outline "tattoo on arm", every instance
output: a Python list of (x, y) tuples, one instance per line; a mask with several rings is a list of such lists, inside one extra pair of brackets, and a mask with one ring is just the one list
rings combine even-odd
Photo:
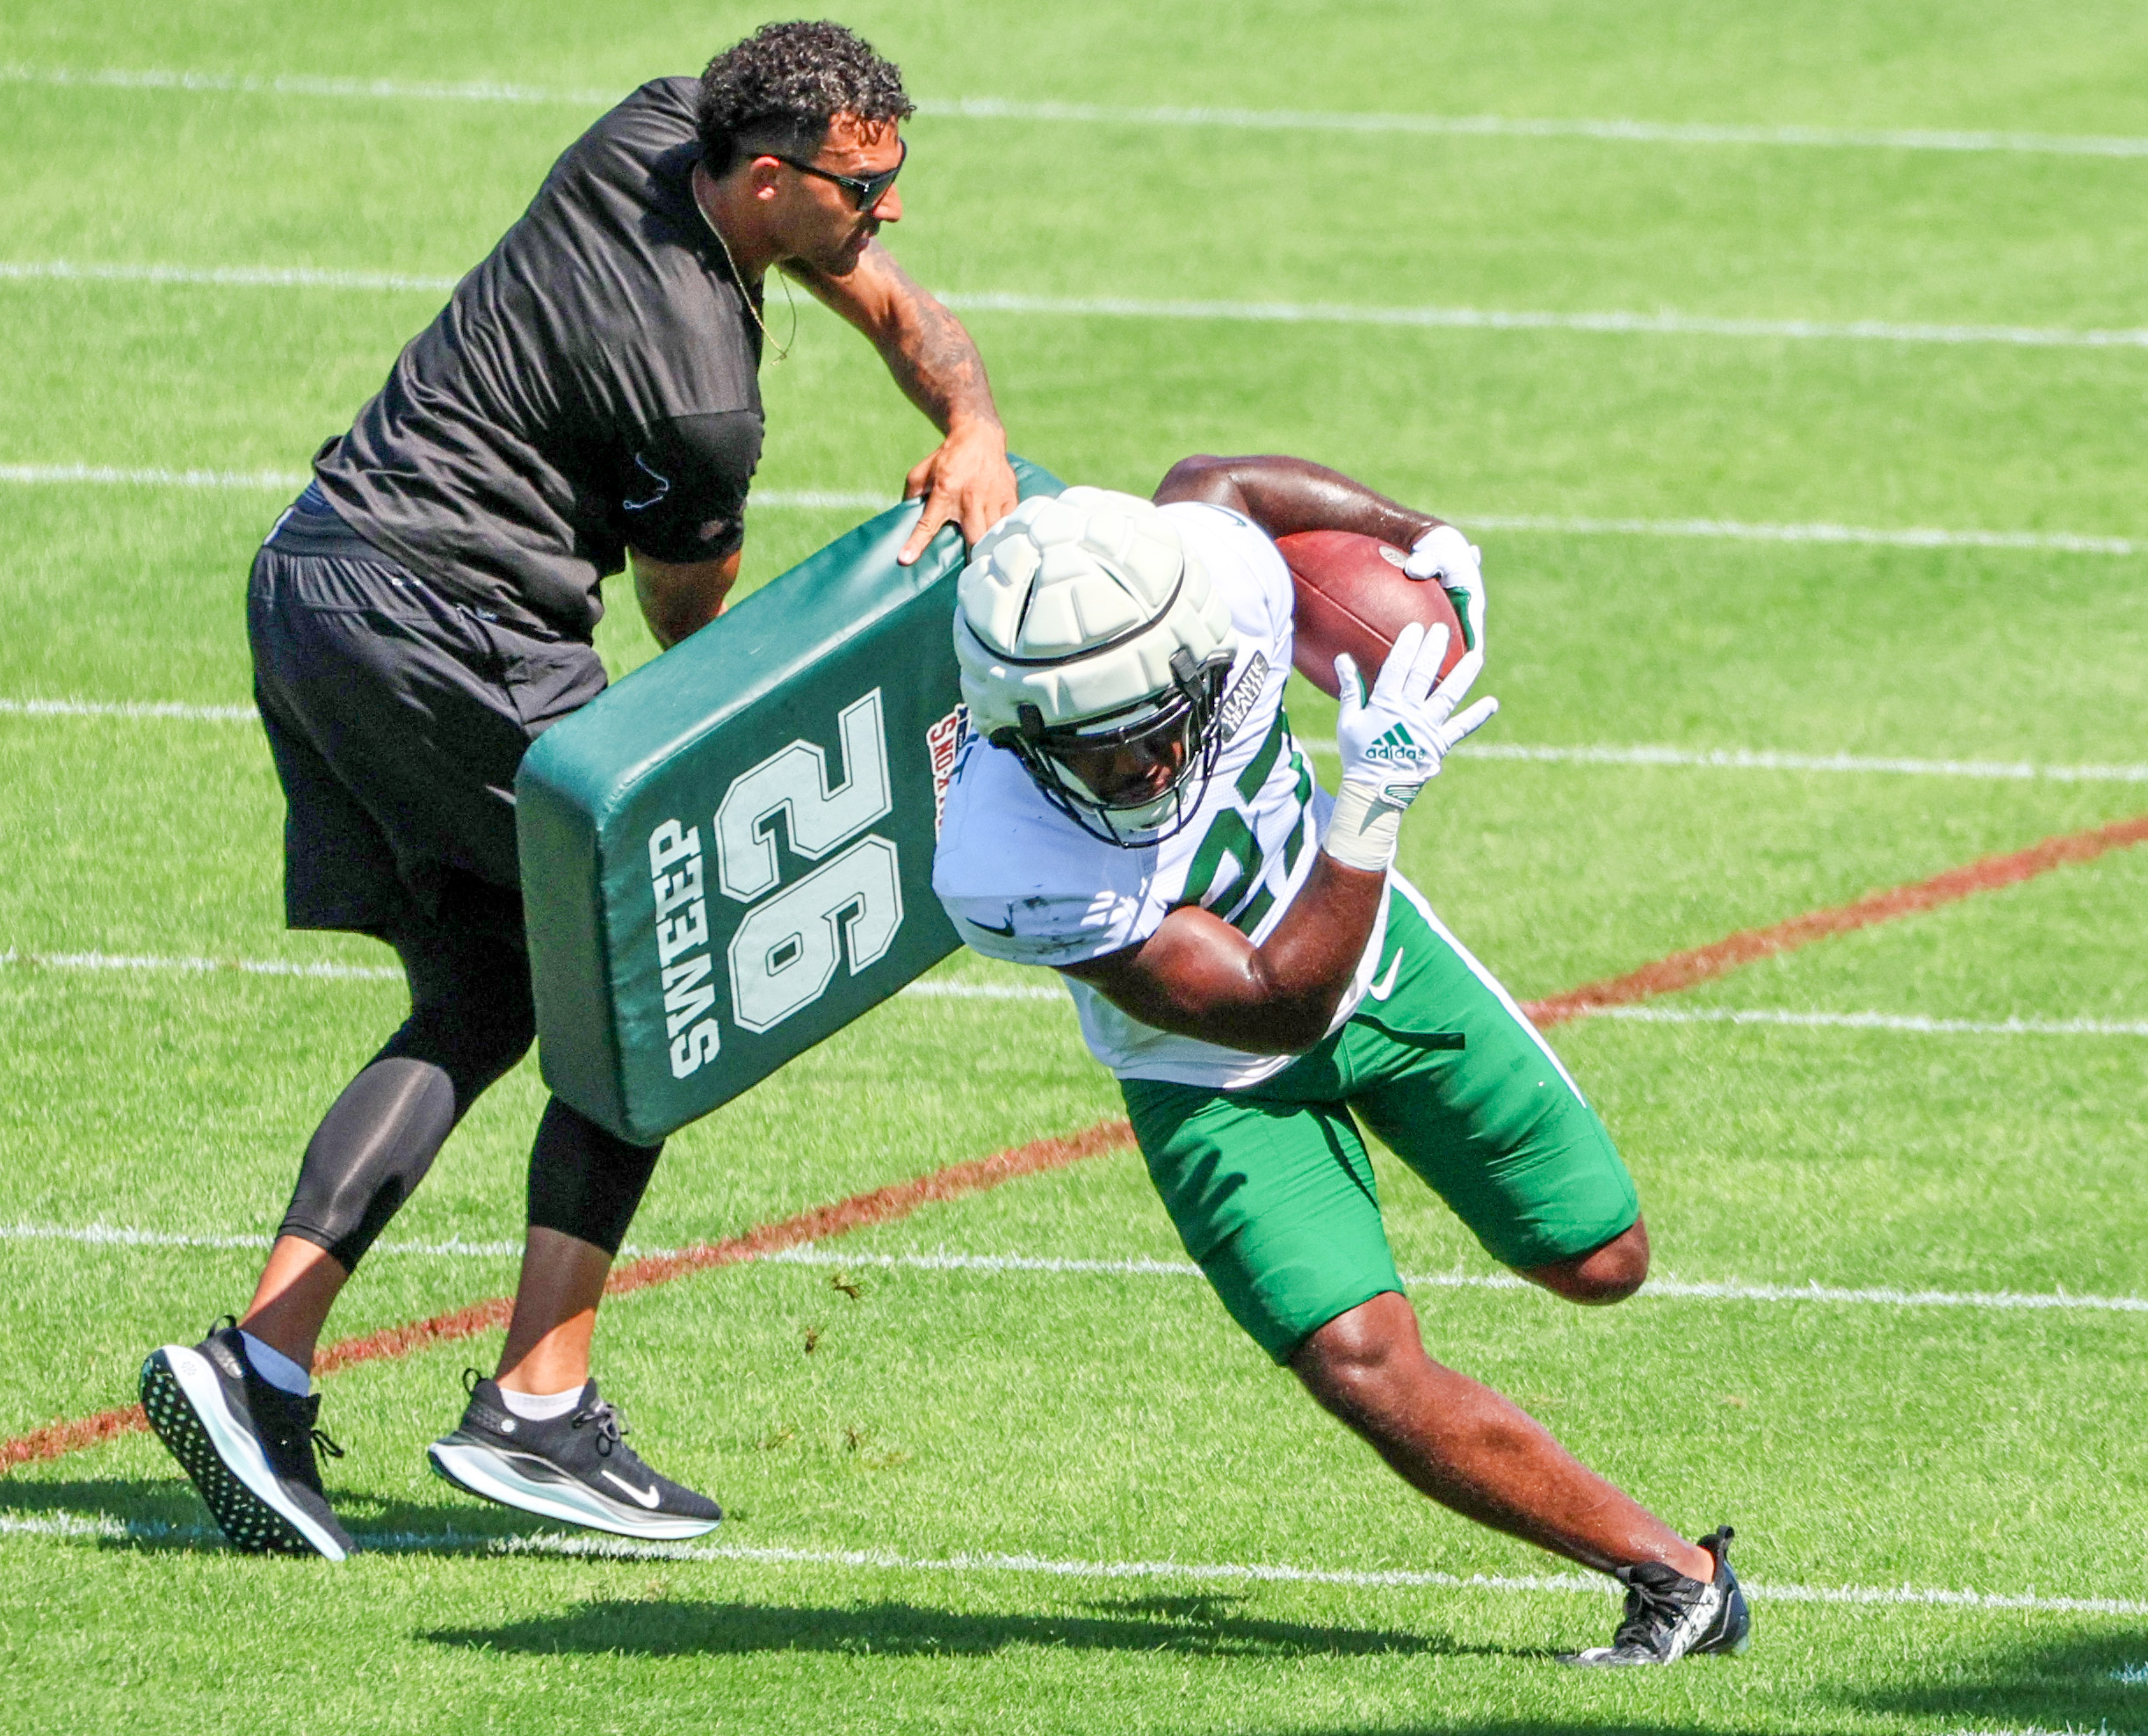
[(877, 240), (868, 247), (854, 272), (840, 280), (794, 265), (786, 265), (810, 291), (871, 340), (903, 393), (945, 434), (957, 419), (1000, 422), (980, 354), (959, 320), (908, 275)]
[(980, 355), (963, 325), (946, 309), (921, 290), (913, 309), (913, 320), (900, 342), (882, 351), (900, 386), (944, 433), (958, 415), (996, 423), (998, 418)]

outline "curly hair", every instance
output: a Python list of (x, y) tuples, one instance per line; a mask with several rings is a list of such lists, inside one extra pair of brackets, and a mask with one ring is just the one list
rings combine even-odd
[(741, 148), (809, 157), (821, 148), (834, 116), (847, 112), (873, 124), (899, 121), (914, 112), (899, 70), (851, 31), (834, 22), (798, 20), (769, 24), (712, 60), (702, 76), (698, 108), (698, 129), (706, 170), (719, 177), (729, 170)]

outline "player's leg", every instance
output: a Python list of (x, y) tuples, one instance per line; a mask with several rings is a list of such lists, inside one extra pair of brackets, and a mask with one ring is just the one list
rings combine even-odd
[[(1338, 1040), (1339, 1064), (1349, 1079), (1349, 1102), (1367, 1125), (1439, 1191), (1492, 1254), (1534, 1282), (1577, 1303), (1615, 1303), (1638, 1290), (1647, 1274), (1648, 1242), (1631, 1180), (1600, 1118), (1517, 1006), (1406, 885), (1398, 883), (1383, 949), (1387, 997), (1362, 1009)], [(1619, 1576), (1629, 1587), (1629, 1618), (1613, 1646), (1583, 1656), (1587, 1662), (1666, 1662), (1687, 1652), (1741, 1649), (1750, 1625), (1722, 1552), (1728, 1530), (1696, 1547), (1577, 1462), (1515, 1406), (1426, 1356), (1414, 1316), (1392, 1303), (1333, 1320), (1303, 1345), (1292, 1364), (1331, 1410), (1366, 1419), (1358, 1426), (1397, 1469), (1427, 1492), (1426, 1475), (1460, 1477), (1462, 1510)], [(1535, 1528), (1566, 1523), (1586, 1514), (1588, 1530), (1557, 1537)]]
[[(1365, 1437), (1407, 1481), (1447, 1507), (1602, 1572), (1655, 1560), (1685, 1570), (1700, 1565), (1701, 1552), (1570, 1457), (1537, 1421), (1493, 1391), (1427, 1356), (1386, 1241), (1370, 1162), (1349, 1113), (1333, 1102), (1287, 1100), (1281, 1092), (1332, 1089), (1318, 1051), (1312, 1077), (1291, 1077), (1250, 1094), (1217, 1094), (1129, 1081), (1135, 1127), (1168, 1207), (1228, 1310), (1276, 1360), (1291, 1367), (1319, 1401)], [(1171, 1114), (1173, 1098), (1192, 1112)]]
[(1544, 1429), (1500, 1394), (1426, 1356), (1385, 1236), (1370, 1162), (1342, 1097), (1344, 1059), (1333, 1040), (1267, 1084), (1235, 1094), (1132, 1080), (1124, 1085), (1130, 1114), (1159, 1192), (1185, 1241), (1233, 1316), (1278, 1363), (1291, 1366), (1318, 1400), (1366, 1439), (1409, 1482), (1443, 1505), (1636, 1585), (1659, 1574), (1682, 1587), (1688, 1567), (1708, 1573), (1710, 1620), (1728, 1606), (1710, 1557), (1569, 1456)]
[(1414, 1312), (1400, 1294), (1387, 1292), (1336, 1318), (1313, 1333), (1291, 1358), (1291, 1367), (1322, 1405), (1366, 1439), (1396, 1472), (1421, 1492), (1458, 1513), (1616, 1577), (1627, 1588), (1626, 1611), (1611, 1644), (1567, 1655), (1567, 1661), (1588, 1666), (1663, 1664), (1696, 1653), (1741, 1653), (1750, 1642), (1750, 1617), (1726, 1553), (1733, 1531), (1727, 1526), (1692, 1544), (1615, 1486), (1579, 1463), (1542, 1425), (1494, 1390), (1432, 1361), (1424, 1352)]
[(518, 1062), (534, 1038), (534, 1015), (524, 953), (503, 938), (415, 922), (390, 937), (406, 972), (413, 1004), (404, 1023), (340, 1095), (309, 1142), (278, 1237), (240, 1328), (302, 1367), (309, 1368), (319, 1335), (336, 1297), (375, 1239), (424, 1177), (449, 1134), (481, 1094)]
[(1314, 1331), (1291, 1355), (1289, 1365), (1320, 1403), (1365, 1438), (1398, 1473), (1425, 1494), (1471, 1518), (1605, 1573), (1644, 1561), (1660, 1561), (1689, 1576), (1711, 1577), (1710, 1557), (1567, 1452), (1543, 1426), (1496, 1391), (1432, 1360), (1424, 1351), (1414, 1311), (1401, 1293), (1390, 1291), (1347, 1311)]
[(1627, 1299), (1642, 1287), (1649, 1270), (1650, 1248), (1645, 1219), (1638, 1216), (1631, 1226), (1595, 1248), (1567, 1258), (1517, 1269), (1518, 1274), (1570, 1301), (1587, 1306), (1607, 1306)]
[(425, 1175), (448, 1134), (478, 1096), (522, 1057), (534, 1031), (525, 961), (518, 950), (497, 940), (419, 927), (394, 937), (412, 991), (411, 1016), (340, 1095), (308, 1144), (288, 1212), (245, 1316), (193, 1346), (164, 1345), (143, 1367), (142, 1400), (161, 1436), (202, 1493), (221, 1528), (240, 1545), (342, 1557), (351, 1544), (326, 1502), (315, 1449), (338, 1450), (317, 1428), (320, 1398), (309, 1389), (314, 1349), (331, 1307), (368, 1248)]
[[(342, 1555), (349, 1541), (327, 1508), (315, 1458), (318, 1399), (307, 1391), (313, 1344), (351, 1268), (419, 1179), (468, 1103), (528, 1047), (532, 1024), (516, 882), (511, 781), (531, 726), (501, 669), (508, 665), (481, 625), (350, 532), (309, 490), (257, 556), (247, 599), (257, 695), (286, 804), (285, 883), (288, 924), (393, 937), (411, 983), (411, 1018), (341, 1095), (308, 1146), (292, 1205), (241, 1332), (235, 1323), (193, 1346), (164, 1346), (144, 1363), (141, 1392), (153, 1421), (229, 1536), (244, 1545)], [(575, 689), (602, 687), (601, 669)]]
[(547, 1108), (532, 1154), (529, 1226), (512, 1319), (495, 1378), (473, 1380), (460, 1426), (428, 1449), (435, 1472), (471, 1494), (543, 1516), (646, 1539), (669, 1540), (702, 1535), (720, 1522), (718, 1504), (653, 1471), (626, 1441), (626, 1427), (616, 1408), (602, 1400), (589, 1369), (596, 1315), (610, 1269), (662, 1148), (625, 1142), (555, 1098)]

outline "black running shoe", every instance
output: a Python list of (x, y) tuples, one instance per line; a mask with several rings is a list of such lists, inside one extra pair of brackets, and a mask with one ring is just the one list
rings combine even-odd
[(235, 1546), (250, 1552), (314, 1554), (341, 1562), (353, 1544), (327, 1503), (315, 1458), (315, 1450), (340, 1458), (343, 1450), (315, 1425), (321, 1396), (295, 1397), (263, 1380), (247, 1361), (242, 1337), (229, 1316), (197, 1347), (166, 1345), (149, 1355), (140, 1373), (140, 1397), (152, 1427), (198, 1489), (219, 1527)]
[(1566, 1655), (1563, 1660), (1581, 1667), (1669, 1664), (1689, 1655), (1703, 1653), (1742, 1654), (1751, 1640), (1751, 1619), (1746, 1601), (1726, 1556), (1734, 1530), (1727, 1524), (1698, 1542), (1716, 1560), (1716, 1573), (1709, 1582), (1689, 1578), (1658, 1562), (1619, 1569), (1615, 1576), (1628, 1587), (1624, 1615), (1610, 1645)]
[(586, 1383), (575, 1410), (555, 1420), (531, 1421), (510, 1414), (496, 1382), (466, 1372), (469, 1400), (460, 1427), (427, 1449), (436, 1474), (469, 1493), (503, 1505), (557, 1520), (646, 1540), (678, 1540), (704, 1535), (721, 1522), (721, 1509), (714, 1501), (654, 1472), (625, 1441), (627, 1428), (612, 1406), (599, 1400), (595, 1380)]

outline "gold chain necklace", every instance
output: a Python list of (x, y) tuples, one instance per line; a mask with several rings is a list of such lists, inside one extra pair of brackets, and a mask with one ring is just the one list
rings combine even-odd
[(787, 275), (780, 273), (791, 316), (788, 339), (785, 344), (777, 346), (750, 291), (747, 288), (722, 231), (703, 205), (698, 190), (690, 177), (690, 194), (704, 223), (718, 241), (732, 278), (752, 319), (763, 336), (764, 344), (775, 350), (775, 360), (779, 364), (786, 360), (795, 342), (797, 327), (796, 305)]

